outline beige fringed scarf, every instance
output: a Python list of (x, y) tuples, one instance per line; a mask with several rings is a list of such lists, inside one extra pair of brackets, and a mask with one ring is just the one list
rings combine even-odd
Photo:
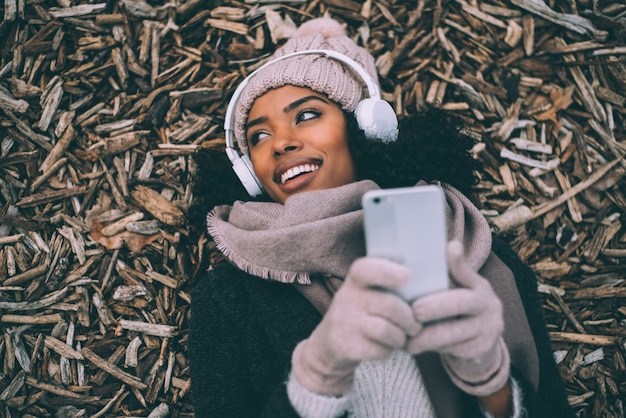
[[(269, 202), (237, 202), (232, 206), (217, 206), (207, 217), (208, 231), (227, 259), (243, 271), (259, 277), (293, 284), (321, 313), (325, 312), (353, 261), (365, 254), (362, 220), (361, 198), (366, 191), (380, 188), (373, 181), (365, 180), (336, 188), (300, 193), (289, 197), (284, 204)], [(457, 239), (464, 244), (466, 258), (471, 266), (489, 280), (503, 301), (505, 308), (505, 340), (510, 349), (512, 363), (523, 366), (531, 382), (538, 382), (538, 363), (533, 340), (510, 269), (491, 253), (491, 235), (488, 223), (476, 207), (463, 195), (455, 189), (443, 183), (447, 204), (448, 240)], [(429, 372), (433, 361), (421, 362), (418, 356), (418, 363), (427, 383), (427, 375), (446, 375), (439, 366)], [(435, 386), (443, 384), (446, 389), (454, 390), (452, 383), (438, 381)], [(453, 404), (443, 400), (443, 409)], [(432, 398), (439, 395), (429, 390)], [(457, 416), (450, 413), (438, 416)], [(433, 404), (437, 407), (438, 402), (433, 398)]]
[[(364, 255), (361, 200), (364, 192), (380, 188), (369, 179), (336, 188), (296, 194), (288, 198), (284, 205), (271, 202), (237, 202), (232, 206), (219, 206), (207, 216), (208, 230), (225, 256), (239, 268), (255, 276), (289, 283), (310, 284), (313, 273), (327, 276), (344, 277), (355, 258)], [(469, 262), (477, 271), (488, 257), (491, 247), (491, 236), (487, 222), (467, 198), (453, 188), (443, 185), (447, 200), (448, 236), (463, 241)]]

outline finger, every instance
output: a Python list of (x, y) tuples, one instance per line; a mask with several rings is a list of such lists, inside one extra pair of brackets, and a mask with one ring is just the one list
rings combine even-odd
[(421, 327), (420, 323), (416, 319), (410, 306), (405, 301), (395, 294), (377, 290), (372, 290), (370, 298), (366, 303), (366, 309), (369, 314), (381, 317), (388, 321), (393, 323), (402, 330), (405, 334), (414, 335), (420, 331)]
[(472, 269), (465, 259), (463, 247), (462, 243), (456, 240), (448, 242), (447, 252), (448, 250), (448, 264), (451, 275), (457, 284), (463, 287), (472, 288), (477, 287), (486, 280), (479, 275), (479, 274)]
[(407, 351), (413, 354), (416, 354), (427, 351), (434, 351), (444, 353), (449, 353), (451, 348), (462, 349), (462, 345), (480, 336), (480, 328), (479, 324), (473, 324), (466, 320), (460, 320), (456, 321), (447, 321), (431, 325), (424, 327), (419, 334), (408, 341), (406, 347)]
[(407, 268), (402, 265), (385, 259), (372, 257), (364, 257), (357, 260), (353, 263), (347, 276), (353, 283), (363, 287), (374, 287), (399, 288), (407, 283), (409, 276), (409, 272)]
[(435, 349), (439, 352), (453, 355), (457, 357), (465, 359), (478, 358), (490, 351), (501, 334), (501, 329), (498, 327), (486, 329), (481, 318), (471, 318), (473, 319), (459, 321), (455, 326), (462, 328), (456, 333), (446, 330), (444, 331), (448, 338), (440, 336), (442, 329), (437, 330), (433, 328), (433, 334), (429, 335), (426, 333), (423, 338), (432, 339), (437, 342)]
[(493, 348), (496, 339), (489, 338), (481, 335), (479, 335), (463, 342), (445, 346), (440, 348), (440, 353), (450, 354), (461, 359), (465, 359), (467, 360), (480, 358), (489, 352)]
[(485, 304), (479, 293), (472, 289), (466, 289), (458, 288), (427, 295), (419, 298), (412, 303), (411, 307), (416, 320), (423, 324), (433, 321), (463, 316), (472, 316), (477, 315), (484, 311), (488, 305)]
[(403, 330), (394, 324), (380, 317), (371, 317), (364, 326), (362, 330), (364, 337), (371, 341), (371, 343), (381, 346), (388, 350), (398, 349), (405, 345), (407, 337)]

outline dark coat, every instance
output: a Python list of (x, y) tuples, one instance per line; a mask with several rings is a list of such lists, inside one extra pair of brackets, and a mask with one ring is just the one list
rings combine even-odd
[[(286, 384), (292, 352), (298, 342), (308, 337), (321, 319), (320, 313), (292, 286), (251, 276), (226, 263), (221, 263), (199, 280), (193, 292), (189, 338), (189, 355), (192, 384), (192, 394), (196, 417), (234, 418), (255, 417), (298, 417), (287, 398)], [(537, 392), (521, 373), (513, 367), (511, 373), (521, 385), (523, 393), (523, 404), (529, 417), (564, 418), (575, 417), (566, 400), (561, 379), (555, 364), (536, 290), (537, 283), (534, 274), (505, 244), (495, 242), (493, 249), (498, 256), (513, 272), (537, 348), (540, 369), (539, 386)], [(458, 399), (464, 417), (482, 417), (476, 399), (466, 394)], [(422, 362), (418, 362), (425, 380), (426, 374)]]

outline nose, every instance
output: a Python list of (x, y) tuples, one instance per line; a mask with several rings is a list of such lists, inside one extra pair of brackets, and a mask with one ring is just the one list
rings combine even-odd
[(292, 129), (286, 127), (282, 129), (275, 131), (274, 135), (273, 148), (274, 157), (278, 157), (287, 152), (298, 150), (301, 147), (302, 143), (295, 134)]

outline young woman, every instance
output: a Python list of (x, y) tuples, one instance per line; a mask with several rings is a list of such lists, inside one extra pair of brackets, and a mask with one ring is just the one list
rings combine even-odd
[[(260, 198), (229, 201), (235, 195), (208, 194), (225, 189), (203, 177), (197, 185), (209, 202), (232, 204), (214, 208), (207, 218), (208, 231), (228, 262), (215, 265), (197, 284), (193, 295), (189, 350), (195, 412), (198, 417), (339, 417), (571, 417), (552, 355), (536, 297), (534, 276), (507, 247), (492, 243), (488, 224), (475, 206), (456, 187), (469, 193), (474, 165), (467, 152), (469, 142), (454, 119), (435, 109), (399, 123), (397, 141), (388, 120), (377, 121), (380, 111), (374, 111), (374, 124), (361, 113), (363, 99), (371, 95), (376, 74), (372, 57), (345, 35), (343, 28), (332, 19), (317, 19), (304, 24), (274, 56), (273, 61), (246, 80), (233, 99), (235, 137), (241, 152), (250, 159), (254, 175), (264, 192)], [(368, 189), (414, 185), (419, 181), (439, 181), (446, 195), (449, 240), (448, 261), (453, 288), (408, 302), (382, 288), (401, 287), (409, 277), (406, 268), (390, 261), (364, 256), (361, 198)], [(329, 55), (318, 50), (337, 52)]]

